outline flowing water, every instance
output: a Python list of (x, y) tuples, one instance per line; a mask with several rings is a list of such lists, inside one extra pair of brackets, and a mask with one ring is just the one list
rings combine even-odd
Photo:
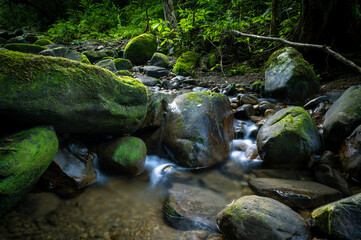
[(52, 193), (44, 192), (28, 194), (23, 203), (1, 221), (0, 232), (0, 239), (120, 239), (124, 240), (141, 239), (222, 239), (222, 235), (218, 232), (211, 232), (193, 227), (178, 229), (168, 224), (162, 211), (162, 204), (167, 195), (167, 190), (171, 187), (173, 182), (181, 182), (190, 186), (198, 185), (207, 189), (211, 189), (222, 195), (230, 202), (244, 195), (252, 194), (247, 185), (250, 170), (261, 166), (262, 162), (255, 154), (255, 137), (257, 133), (257, 128), (252, 122), (235, 121), (236, 139), (231, 143), (233, 148), (228, 160), (223, 164), (207, 169), (191, 170), (177, 166), (169, 160), (156, 156), (147, 156), (144, 173), (136, 177), (128, 178), (109, 176), (99, 170), (97, 160), (95, 164), (98, 174), (95, 184), (88, 187), (79, 195), (70, 199), (62, 199)]

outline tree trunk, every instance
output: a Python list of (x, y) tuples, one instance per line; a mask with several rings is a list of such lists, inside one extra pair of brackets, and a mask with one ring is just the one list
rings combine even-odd
[(277, 30), (281, 21), (282, 13), (282, 1), (284, 0), (272, 0), (272, 7), (271, 24), (271, 34), (277, 34), (278, 31)]
[(164, 13), (164, 17), (165, 19), (168, 23), (168, 27), (172, 29), (176, 29), (177, 27), (177, 23), (176, 16), (174, 11), (173, 0), (162, 0)]

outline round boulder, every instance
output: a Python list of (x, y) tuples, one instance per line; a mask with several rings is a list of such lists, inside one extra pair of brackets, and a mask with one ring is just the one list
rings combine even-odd
[(260, 129), (257, 136), (257, 145), (259, 154), (264, 161), (265, 164), (273, 168), (290, 168), (292, 169), (305, 167), (312, 154), (316, 153), (320, 149), (321, 144), (317, 129), (308, 113), (302, 107), (290, 107), (280, 110), (268, 119)]
[(157, 44), (155, 35), (145, 33), (138, 36), (132, 39), (126, 46), (124, 50), (124, 53), (123, 58), (128, 59), (135, 65), (140, 65), (144, 64), (149, 60), (150, 60), (157, 48)]

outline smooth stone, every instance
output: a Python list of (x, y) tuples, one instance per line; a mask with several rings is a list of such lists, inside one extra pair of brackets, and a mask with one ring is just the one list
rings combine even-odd
[(158, 84), (158, 80), (155, 78), (146, 76), (136, 75), (135, 78), (137, 79), (142, 83), (147, 86), (156, 86)]
[(256, 111), (255, 110), (251, 104), (245, 104), (238, 108), (237, 108), (235, 113), (234, 114), (234, 115), (236, 119), (245, 120), (249, 120), (251, 116), (255, 115)]
[(249, 184), (250, 188), (255, 192), (260, 195), (270, 197), (283, 203), (291, 207), (308, 208), (314, 208), (337, 200), (342, 198), (342, 194), (337, 190), (316, 182), (308, 181), (302, 181), (287, 179), (265, 178), (257, 178), (250, 181)]
[(168, 71), (164, 68), (163, 67), (151, 66), (146, 66), (142, 68), (145, 74), (151, 77), (158, 78), (169, 75), (168, 74)]
[(237, 97), (239, 101), (241, 101), (242, 104), (248, 104), (255, 105), (259, 103), (259, 102), (258, 98), (252, 95), (244, 94), (239, 94)]

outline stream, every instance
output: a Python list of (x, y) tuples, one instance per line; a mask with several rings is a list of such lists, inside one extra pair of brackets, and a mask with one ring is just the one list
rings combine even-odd
[(227, 161), (217, 166), (205, 169), (191, 170), (177, 166), (168, 159), (149, 154), (146, 159), (145, 170), (141, 175), (131, 178), (109, 176), (100, 170), (96, 160), (94, 164), (98, 174), (97, 180), (90, 186), (86, 188), (77, 196), (69, 199), (59, 198), (56, 194), (48, 192), (33, 192), (27, 195), (23, 202), (5, 218), (1, 221), (0, 232), (1, 239), (161, 239), (222, 239), (222, 235), (216, 231), (207, 231), (193, 224), (179, 227), (177, 221), (169, 222), (162, 211), (162, 204), (168, 193), (168, 190), (175, 182), (211, 190), (226, 198), (230, 202), (242, 196), (252, 194), (247, 183), (250, 171), (261, 166), (262, 161), (255, 156), (257, 128), (252, 122), (235, 120), (236, 139), (231, 143), (233, 149)]

